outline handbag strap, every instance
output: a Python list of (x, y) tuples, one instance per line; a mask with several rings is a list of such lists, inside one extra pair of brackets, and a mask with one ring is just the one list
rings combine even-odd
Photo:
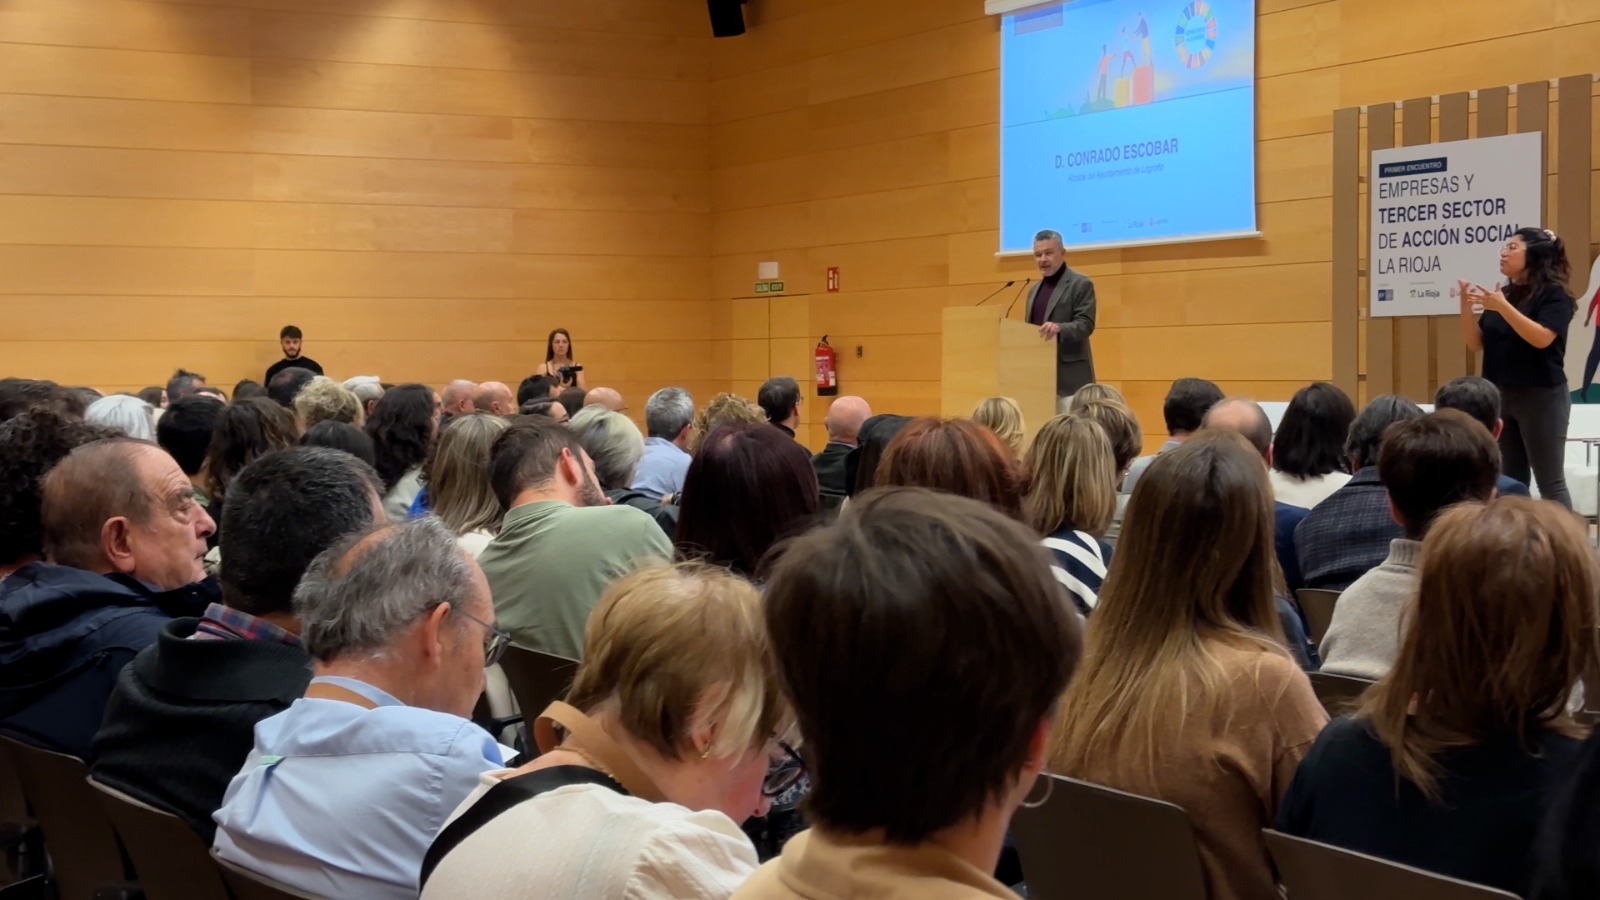
[(465, 840), (499, 816), (520, 804), (557, 788), (580, 784), (597, 784), (622, 793), (624, 787), (602, 773), (580, 766), (557, 766), (506, 779), (490, 788), (471, 806), (442, 830), (425, 853), (418, 884), (420, 890), (443, 859)]
[(560, 744), (556, 731), (557, 724), (582, 745), (584, 754), (600, 765), (605, 767), (631, 795), (654, 803), (666, 801), (666, 797), (626, 750), (615, 742), (596, 721), (565, 702), (555, 700), (536, 718), (534, 730), (536, 742), (541, 753), (547, 753), (558, 748)]

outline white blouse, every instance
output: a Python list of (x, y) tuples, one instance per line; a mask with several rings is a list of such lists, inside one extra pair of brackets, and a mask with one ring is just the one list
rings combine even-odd
[[(622, 900), (666, 900), (670, 898), (727, 898), (759, 867), (753, 844), (730, 818), (718, 811), (693, 811), (673, 803), (652, 803), (597, 784), (576, 784), (547, 791), (504, 812), (468, 837), (438, 863), (420, 899), (529, 900), (536, 898), (618, 898)], [(513, 770), (484, 772), (478, 787), (452, 815), (452, 822)]]
[(1333, 472), (1316, 478), (1300, 479), (1273, 469), (1270, 473), (1270, 480), (1276, 501), (1292, 506), (1308, 509), (1313, 508), (1351, 480), (1352, 476), (1341, 472)]

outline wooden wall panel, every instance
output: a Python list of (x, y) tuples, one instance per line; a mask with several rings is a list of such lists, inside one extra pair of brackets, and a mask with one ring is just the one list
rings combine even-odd
[[(936, 340), (943, 306), (976, 301), (1003, 283), (1033, 274), (1029, 259), (997, 259), (998, 20), (983, 18), (967, 0), (767, 0), (747, 38), (714, 43), (711, 63), (712, 295), (732, 315), (746, 300), (760, 260), (780, 261), (790, 289), (809, 293), (811, 341), (825, 332), (851, 341), (840, 360), (841, 384), (885, 411), (935, 412), (939, 385), (915, 339)], [(1399, 373), (1420, 397), (1434, 381), (1468, 366), (1449, 335), (1427, 321), (1403, 326), (1398, 356), (1393, 321), (1365, 322), (1359, 311), (1334, 321), (1335, 213), (1357, 220), (1339, 255), (1352, 263), (1364, 257), (1359, 184), (1343, 185), (1338, 202), (1333, 179), (1334, 110), (1585, 71), (1600, 33), (1600, 4), (1564, 0), (1501, 29), (1491, 0), (1423, 0), (1422, 27), (1396, 30), (1387, 0), (1260, 0), (1258, 18), (1258, 217), (1263, 238), (1076, 254), (1070, 264), (1096, 279), (1101, 309), (1095, 351), (1101, 379), (1127, 387), (1153, 446), (1161, 439), (1159, 400), (1175, 375), (1206, 375), (1266, 400), (1286, 400), (1305, 380), (1335, 378), (1357, 395), (1363, 368), (1388, 391)], [(1367, 152), (1358, 123), (1337, 147), (1343, 158), (1361, 160)], [(747, 366), (756, 366), (764, 328), (735, 340), (758, 342), (740, 351)], [(840, 266), (843, 292), (831, 296), (821, 289), (827, 267)], [(1393, 104), (1368, 111), (1389, 121), (1386, 146), (1395, 144)], [(1433, 128), (1425, 114), (1408, 136), (1408, 142), (1429, 140)], [(743, 371), (735, 383), (753, 386), (776, 369)], [(1365, 281), (1345, 276), (1338, 291), (1353, 299)], [(1348, 363), (1335, 371), (1335, 342)]]
[(194, 0), (9, 0), (0, 6), (0, 271), (7, 326), (0, 338), (1, 371), (123, 389), (159, 381), (178, 366), (201, 370), (219, 384), (256, 376), (277, 357), (276, 330), (287, 321), (306, 329), (308, 351), (338, 377), (376, 373), (388, 380), (496, 379), (516, 383), (542, 359), (545, 336), (557, 324), (570, 328), (592, 383), (621, 388), (640, 417), (645, 394), (672, 380), (704, 393), (721, 384), (711, 345), (710, 44), (703, 10), (671, 0), (593, 0), (580, 4), (531, 4), (506, 0)]

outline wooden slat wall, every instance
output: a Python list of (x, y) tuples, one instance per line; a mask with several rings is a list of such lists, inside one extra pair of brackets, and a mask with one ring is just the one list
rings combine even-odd
[(1333, 357), (1333, 382), (1354, 399), (1359, 395), (1359, 345), (1360, 311), (1365, 308), (1359, 272), (1361, 254), (1360, 243), (1362, 232), (1360, 215), (1361, 167), (1361, 111), (1357, 108), (1347, 108), (1335, 112), (1333, 129), (1332, 187), (1333, 191), (1332, 242), (1333, 267), (1331, 304)]
[(290, 321), (307, 331), (307, 352), (339, 377), (365, 373), (437, 384), (454, 377), (517, 381), (542, 360), (546, 332), (568, 326), (591, 384), (614, 384), (640, 412), (645, 393), (670, 380), (702, 394), (722, 385), (712, 363), (709, 75), (711, 40), (703, 6), (681, 0), (585, 0), (581, 3), (433, 0), (380, 4), (359, 0), (5, 0), (0, 7), (0, 286), (7, 324), (0, 336), (0, 374), (26, 374), (120, 390), (163, 381), (176, 365), (199, 369), (221, 385), (260, 374), (277, 357), (276, 330)]
[[(713, 296), (720, 304), (717, 360), (737, 385), (752, 385), (774, 370), (806, 374), (811, 347), (824, 331), (841, 351), (841, 383), (882, 409), (913, 414), (938, 411), (939, 308), (975, 301), (1003, 282), (1031, 274), (1030, 260), (997, 259), (998, 25), (972, 0), (761, 0), (750, 5), (751, 34), (713, 46)], [(1258, 0), (1258, 189), (1262, 239), (1078, 254), (1070, 262), (1096, 279), (1101, 321), (1093, 343), (1100, 377), (1129, 395), (1153, 445), (1161, 438), (1160, 402), (1173, 376), (1212, 376), (1227, 389), (1283, 401), (1307, 380), (1340, 376), (1332, 348), (1362, 343), (1365, 330), (1344, 331), (1332, 316), (1335, 109), (1593, 70), (1593, 47), (1600, 44), (1600, 4), (1572, 3), (1508, 20), (1495, 0), (1426, 3), (1425, 27), (1396, 28), (1393, 3), (1382, 0)], [(762, 259), (779, 260), (790, 289), (807, 297), (808, 316), (789, 316), (781, 333), (763, 310), (737, 312), (750, 288)], [(823, 293), (824, 270), (841, 266), (843, 293)], [(1392, 341), (1376, 355), (1394, 364)], [(1425, 378), (1444, 370), (1436, 360)]]
[[(1367, 399), (1394, 392), (1399, 388), (1394, 356), (1395, 319), (1387, 317), (1369, 317), (1367, 333)], [(1367, 111), (1367, 143), (1369, 152), (1395, 147), (1395, 103), (1382, 103), (1370, 106)], [(1369, 154), (1366, 161), (1368, 170), (1369, 202), (1372, 183)], [(1371, 221), (1368, 215), (1362, 221)]]

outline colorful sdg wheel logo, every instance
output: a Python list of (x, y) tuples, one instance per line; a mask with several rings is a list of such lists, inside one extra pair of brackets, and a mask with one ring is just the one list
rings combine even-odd
[(1175, 33), (1175, 48), (1180, 63), (1187, 69), (1199, 69), (1207, 63), (1216, 45), (1217, 25), (1213, 10), (1205, 0), (1195, 0), (1182, 9)]

